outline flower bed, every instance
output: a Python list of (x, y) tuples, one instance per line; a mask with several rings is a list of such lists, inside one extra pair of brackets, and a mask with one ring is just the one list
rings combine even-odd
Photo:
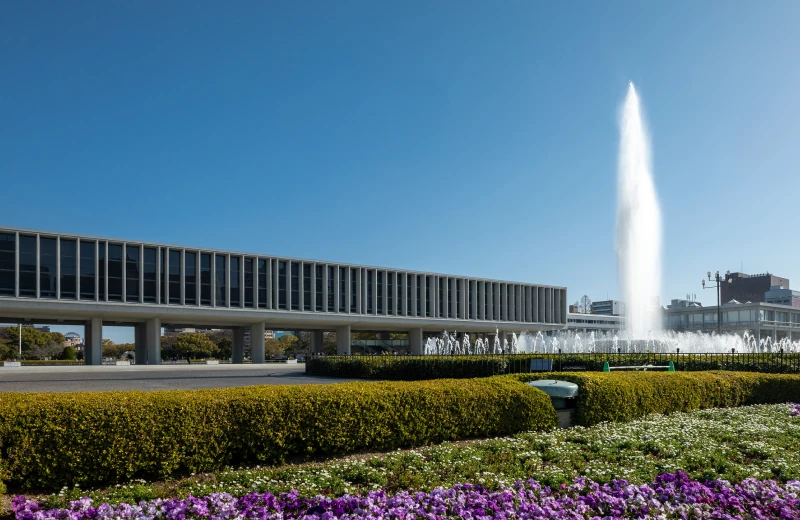
[(128, 503), (165, 498), (208, 495), (218, 492), (227, 492), (238, 497), (252, 492), (280, 494), (294, 489), (304, 496), (357, 494), (379, 489), (391, 494), (407, 490), (430, 491), (438, 487), (449, 488), (459, 483), (470, 482), (495, 490), (513, 485), (515, 481), (533, 478), (542, 484), (557, 487), (582, 476), (603, 483), (622, 478), (637, 484), (652, 482), (657, 475), (682, 470), (698, 481), (724, 479), (738, 483), (749, 477), (785, 482), (800, 478), (800, 419), (791, 417), (791, 409), (784, 404), (708, 410), (654, 416), (624, 424), (605, 423), (594, 427), (521, 434), (504, 438), (444, 444), (417, 449), (351, 457), (307, 464), (233, 470), (150, 484), (140, 481), (92, 491), (77, 489), (71, 485), (57, 494), (41, 497), (46, 507), (65, 507), (69, 501), (88, 496), (97, 502)]
[(37, 502), (18, 497), (13, 502), (14, 515), (20, 520), (150, 519), (154, 517), (185, 519), (269, 518), (294, 519), (445, 517), (468, 518), (586, 518), (591, 517), (636, 518), (648, 517), (675, 518), (699, 517), (714, 518), (797, 518), (800, 514), (800, 482), (794, 481), (781, 485), (769, 480), (746, 479), (736, 486), (722, 480), (703, 483), (692, 480), (684, 473), (659, 475), (652, 483), (637, 486), (621, 479), (603, 485), (584, 479), (578, 479), (570, 486), (563, 486), (556, 491), (533, 480), (515, 483), (512, 487), (495, 491), (470, 484), (460, 484), (448, 489), (436, 489), (430, 492), (403, 492), (390, 497), (383, 491), (373, 491), (363, 495), (329, 498), (321, 496), (302, 497), (296, 491), (276, 496), (270, 493), (252, 493), (237, 499), (226, 493), (217, 493), (201, 498), (158, 500), (132, 505), (94, 504), (90, 498), (74, 501), (65, 509), (42, 510)]

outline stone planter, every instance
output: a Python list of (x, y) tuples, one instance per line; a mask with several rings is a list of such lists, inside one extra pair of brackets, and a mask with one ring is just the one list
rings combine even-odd
[(116, 361), (115, 364), (117, 366), (129, 366), (131, 365), (130, 361)]
[(7, 361), (3, 363), (5, 367), (22, 367), (21, 362), (17, 361)]
[(206, 359), (205, 364), (210, 365), (218, 365), (220, 364), (218, 360), (207, 360)]

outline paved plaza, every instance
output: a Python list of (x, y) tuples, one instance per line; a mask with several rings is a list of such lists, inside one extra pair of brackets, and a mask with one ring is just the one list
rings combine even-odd
[(84, 391), (192, 389), (266, 385), (323, 384), (345, 382), (345, 379), (305, 375), (305, 364), (277, 364), (255, 365), (244, 364), (197, 365), (68, 366), (12, 367), (0, 367), (0, 392), (61, 392)]

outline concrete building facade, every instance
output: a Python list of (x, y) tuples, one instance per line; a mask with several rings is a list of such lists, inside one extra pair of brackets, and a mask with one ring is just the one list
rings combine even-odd
[[(321, 347), (323, 331), (336, 331), (339, 354), (350, 354), (350, 330), (408, 332), (411, 353), (421, 353), (423, 332), (457, 330), (465, 332), (510, 331), (544, 331), (563, 328), (567, 320), (567, 288), (424, 272), (282, 257), (11, 228), (0, 228), (0, 322), (33, 321), (84, 324), (87, 364), (102, 364), (102, 326), (107, 325), (135, 327), (136, 363), (159, 364), (161, 328), (233, 328), (233, 362), (243, 362), (245, 329), (254, 337), (264, 337), (265, 330), (313, 330), (315, 346)], [(252, 355), (255, 363), (264, 359), (263, 346), (256, 345)]]
[[(722, 305), (722, 333), (742, 334), (746, 331), (760, 339), (770, 337), (774, 340), (779, 340), (787, 338), (793, 341), (800, 340), (800, 309), (790, 306), (756, 302), (752, 303), (738, 303)], [(687, 306), (665, 309), (665, 325), (667, 329), (677, 331), (690, 331), (711, 333), (717, 331), (718, 315), (718, 307)]]
[(765, 293), (775, 286), (779, 286), (787, 289), (790, 287), (788, 278), (779, 277), (769, 273), (764, 274), (750, 275), (738, 272), (733, 272), (725, 278), (732, 280), (728, 283), (723, 282), (721, 286), (721, 302), (726, 303), (736, 299), (739, 303), (754, 302), (765, 302)]
[(625, 313), (624, 303), (616, 300), (607, 300), (605, 301), (597, 301), (592, 303), (591, 309), (593, 314), (596, 314), (612, 316), (623, 316)]

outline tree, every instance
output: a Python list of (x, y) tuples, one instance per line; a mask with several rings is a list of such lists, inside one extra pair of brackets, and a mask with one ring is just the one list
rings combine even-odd
[(192, 358), (205, 358), (216, 354), (219, 350), (216, 344), (209, 339), (206, 334), (198, 333), (192, 334), (182, 334), (177, 337), (173, 348), (179, 355), (184, 356), (188, 360)]
[(103, 357), (106, 357), (114, 359), (120, 359), (126, 352), (131, 351), (135, 351), (135, 345), (131, 344), (116, 344), (109, 339), (103, 339)]
[(30, 359), (37, 359), (41, 360), (48, 359), (56, 359), (63, 351), (63, 345), (54, 342), (50, 342), (45, 345), (36, 345), (31, 347), (27, 356)]
[(585, 294), (580, 300), (578, 304), (578, 312), (585, 314), (590, 314), (592, 309), (592, 302), (590, 298)]
[(219, 350), (219, 356), (224, 359), (228, 359), (232, 358), (232, 339), (228, 337), (222, 337), (215, 343)]
[(71, 346), (65, 346), (62, 351), (61, 358), (63, 360), (72, 360), (72, 361), (76, 360), (76, 354), (75, 349)]
[(270, 358), (281, 355), (286, 351), (288, 341), (281, 341), (279, 340), (286, 336), (282, 336), (280, 339), (276, 339), (272, 338), (265, 340), (265, 354), (267, 358)]

